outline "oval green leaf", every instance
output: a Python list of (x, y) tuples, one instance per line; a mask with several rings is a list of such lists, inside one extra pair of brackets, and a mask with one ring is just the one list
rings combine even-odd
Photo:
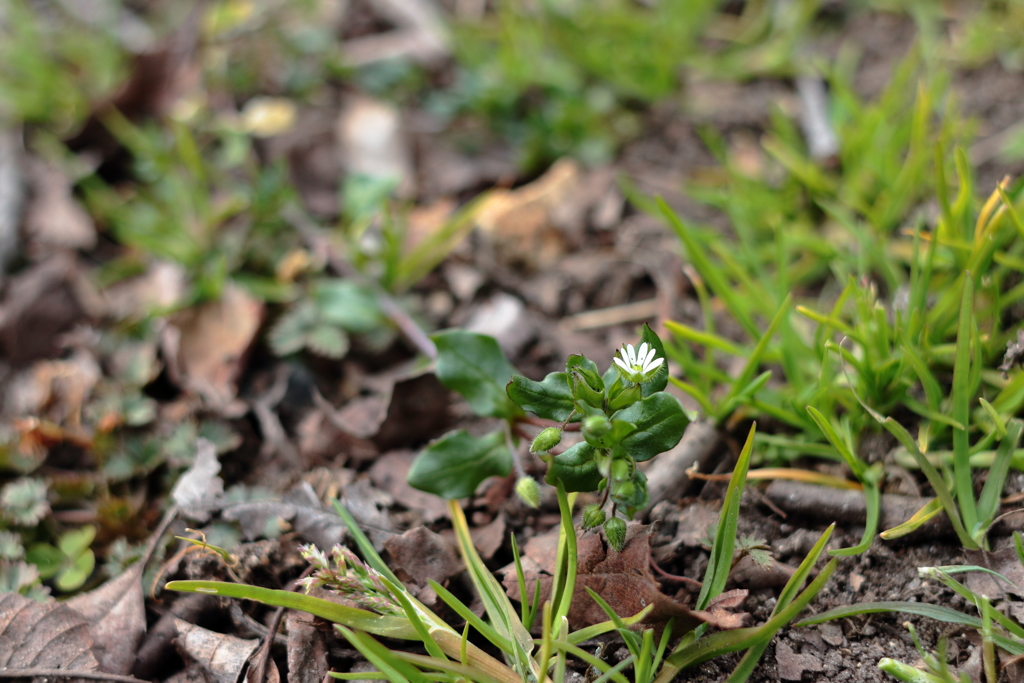
[(420, 490), (448, 499), (457, 499), (471, 496), (482, 481), (491, 476), (507, 476), (512, 466), (512, 456), (508, 449), (503, 432), (499, 431), (492, 432), (482, 437), (474, 437), (463, 429), (446, 434), (432, 443), (418, 455), (409, 471), (407, 480), (410, 485)]

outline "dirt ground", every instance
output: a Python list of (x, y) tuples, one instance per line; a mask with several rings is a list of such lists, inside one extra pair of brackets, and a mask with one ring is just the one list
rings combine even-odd
[[(498, 182), (521, 187), (533, 181), (558, 198), (558, 207), (543, 206), (544, 220), (530, 228), (536, 204), (501, 217), (516, 230), (474, 233), (415, 288), (428, 328), (459, 326), (494, 335), (520, 372), (534, 378), (559, 369), (570, 352), (609, 361), (612, 349), (634, 338), (638, 324), (662, 320), (699, 321), (701, 312), (683, 271), (676, 239), (658, 222), (628, 204), (614, 182), (622, 173), (643, 193), (662, 195), (684, 218), (725, 227), (725, 218), (681, 192), (683, 184), (715, 164), (696, 129), (713, 124), (734, 145), (754, 144), (766, 129), (771, 106), (795, 96), (791, 81), (763, 79), (743, 84), (688, 83), (687, 99), (643, 113), (642, 134), (623, 148), (612, 165), (589, 170), (569, 162), (536, 178), (518, 178), (508, 150), (497, 146), (472, 159), (453, 152), (451, 131), (434, 132), (425, 124), (411, 131), (422, 206), (446, 196), (463, 200)], [(220, 456), (223, 484), (235, 497), (209, 529), (211, 544), (222, 538), (240, 540), (238, 579), (283, 587), (303, 572), (298, 543), (329, 544), (343, 535), (338, 524), (313, 514), (317, 496), (339, 493), (375, 543), (423, 524), (445, 536), (451, 534), (442, 503), (405, 485), (405, 474), (417, 449), (457, 425), (479, 433), (489, 427), (431, 377), (409, 369), (416, 350), (400, 339), (377, 348), (355, 346), (341, 363), (314, 356), (282, 361), (252, 335), (240, 342), (218, 329), (215, 344), (234, 354), (232, 393), (216, 410), (178, 375), (191, 372), (165, 363), (143, 383), (145, 394), (157, 401), (159, 439), (170, 440), (171, 427), (202, 413), (230, 431)], [(82, 255), (23, 256), (1, 299), (5, 421), (26, 417), (14, 392), (35, 362), (68, 358), (79, 349), (96, 349), (89, 335), (102, 324), (84, 304), (75, 279), (115, 248), (103, 240)], [(857, 683), (888, 679), (875, 665), (883, 656), (914, 664), (919, 656), (903, 623), (910, 620), (927, 648), (948, 635), (950, 661), (976, 673), (978, 647), (962, 629), (907, 615), (878, 614), (805, 628), (785, 628), (767, 651), (751, 680)], [(843, 561), (808, 613), (859, 602), (909, 600), (972, 610), (953, 594), (919, 578), (917, 567), (956, 564), (964, 560), (952, 535), (916, 542), (874, 541), (867, 553)], [(140, 639), (134, 675), (152, 681), (212, 680), (172, 643), (170, 614), (218, 633), (249, 639), (264, 637), (271, 612), (248, 603), (232, 604), (203, 596), (163, 595), (145, 600), (146, 635)], [(979, 128), (970, 154), (978, 165), (977, 186), (987, 193), (1004, 175), (1024, 172), (1024, 165), (1003, 165), (992, 150), (995, 140), (1024, 117), (1024, 74), (993, 65), (955, 75), (953, 92)], [(538, 512), (509, 496), (514, 480), (493, 481), (466, 508), (481, 551), (495, 570), (511, 561), (510, 532), (523, 543), (553, 527), (558, 507), (549, 495)], [(658, 506), (650, 519), (653, 556), (666, 573), (700, 579), (708, 557), (691, 517), (693, 505), (716, 509), (723, 488), (697, 483)], [(743, 505), (740, 533), (764, 539), (778, 561), (796, 566), (830, 520), (787, 513), (768, 501), (762, 485), (751, 485)], [(877, 95), (907, 48), (914, 30), (908, 18), (875, 11), (844, 27), (843, 36), (864, 48), (856, 86), (866, 96)], [(296, 674), (301, 663), (320, 658), (314, 672), (364, 670), (357, 655), (319, 623), (286, 616), (287, 631), (308, 637), (311, 651), (301, 651), (292, 636), (279, 635), (272, 657), (289, 682), (314, 679)], [(112, 485), (126, 506), (124, 527), (104, 530), (100, 543), (108, 549), (119, 535), (141, 544), (160, 522), (162, 501), (147, 495), (167, 490), (167, 464)], [(315, 121), (304, 139), (267, 143), (265, 154), (290, 159), (311, 213), (336, 169), (319, 163)], [(38, 474), (72, 487), (83, 485), (80, 473), (99, 466), (91, 450), (67, 438), (51, 443)], [(160, 579), (226, 577), (218, 562), (191, 552), (164, 565)], [(681, 673), (679, 681), (722, 681), (739, 660), (735, 654)], [(757, 623), (769, 617), (780, 587), (752, 587), (745, 608)], [(750, 425), (736, 425), (712, 454), (705, 471), (730, 471), (734, 450), (730, 445)], [(843, 522), (832, 537), (831, 549), (857, 545), (863, 528)], [(114, 355), (96, 350), (98, 373), (109, 373)], [(70, 525), (87, 514), (58, 509), (57, 518)], [(259, 489), (278, 501), (245, 507)], [(1011, 475), (1007, 495), (1024, 491), (1022, 476)], [(680, 584), (664, 581), (664, 592), (688, 598)], [(169, 346), (144, 350), (153, 359), (166, 357)], [(832, 41), (814, 47), (827, 57), (835, 51)], [(624, 649), (612, 647), (607, 660), (624, 657)], [(466, 593), (463, 579), (453, 578), (457, 590)], [(371, 425), (347, 432), (338, 425)], [(274, 540), (262, 538), (277, 523)]]

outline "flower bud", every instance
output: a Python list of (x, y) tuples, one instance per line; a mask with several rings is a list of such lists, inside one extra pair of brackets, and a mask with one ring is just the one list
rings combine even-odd
[(562, 431), (555, 427), (550, 427), (541, 431), (534, 439), (530, 447), (530, 452), (535, 453), (546, 452), (560, 443), (562, 435)]
[(608, 434), (612, 430), (612, 425), (609, 419), (603, 415), (594, 415), (586, 418), (583, 422), (583, 429), (584, 433), (591, 436), (600, 438)]
[(610, 546), (618, 552), (621, 552), (625, 544), (626, 530), (627, 526), (625, 521), (618, 517), (612, 517), (605, 522), (604, 526), (605, 534)]
[(620, 481), (616, 483), (613, 493), (616, 499), (623, 500), (631, 500), (636, 491), (635, 485), (630, 481)]
[(625, 458), (616, 458), (611, 465), (610, 473), (612, 478), (619, 481), (626, 480), (631, 477), (631, 469), (630, 464)]
[(599, 526), (605, 522), (606, 515), (603, 509), (597, 504), (586, 505), (583, 511), (582, 524), (584, 530), (588, 530)]
[(516, 493), (526, 504), (533, 508), (539, 507), (540, 501), (539, 488), (536, 480), (530, 477), (520, 477), (516, 483)]

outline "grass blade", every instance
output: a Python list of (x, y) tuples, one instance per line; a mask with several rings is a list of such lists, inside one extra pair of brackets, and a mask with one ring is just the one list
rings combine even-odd
[[(825, 531), (801, 563), (780, 594), (772, 615), (789, 606), (823, 552), (835, 528), (834, 522)], [(770, 641), (766, 640), (751, 647), (745, 654), (725, 683), (744, 683), (749, 677), (758, 663)]]
[(346, 606), (305, 594), (234, 583), (214, 581), (171, 581), (164, 587), (168, 590), (208, 594), (256, 601), (267, 605), (304, 611), (332, 622), (345, 625), (352, 628), (387, 637), (410, 640), (418, 639), (418, 634), (407, 618), (381, 615), (365, 610)]
[[(969, 436), (966, 428), (969, 422), (971, 354), (971, 338), (973, 303), (973, 279), (970, 271), (965, 271), (963, 277), (963, 289), (960, 307), (955, 359), (952, 386), (952, 417), (964, 426), (964, 429), (954, 429), (952, 435), (954, 458), (954, 475), (956, 492), (964, 527), (973, 534), (979, 520), (978, 513), (974, 498), (973, 484), (969, 462)], [(980, 358), (975, 361), (981, 363)]]
[(739, 514), (739, 506), (743, 491), (750, 462), (756, 429), (756, 422), (751, 428), (729, 483), (704, 580), (695, 608), (701, 610), (705, 609), (712, 598), (720, 594), (724, 589), (731, 568)]
[(938, 605), (898, 601), (882, 601), (855, 604), (836, 608), (797, 622), (794, 626), (807, 626), (857, 615), (884, 612), (898, 612), (927, 617), (941, 622), (958, 624), (974, 628), (981, 628), (982, 624), (981, 619)]
[(759, 340), (761, 335), (749, 314), (747, 308), (743, 306), (733, 288), (722, 276), (721, 269), (711, 263), (704, 248), (664, 200), (656, 197), (658, 209), (685, 247), (689, 259), (700, 275), (708, 284), (713, 292), (722, 299), (729, 311), (737, 321), (752, 338)]
[(978, 502), (978, 513), (981, 524), (985, 530), (990, 525), (998, 510), (1003, 489), (1008, 473), (1014, 451), (1020, 439), (1024, 422), (1015, 418), (1010, 420), (1006, 428), (1006, 433), (997, 450), (985, 484)]
[(943, 510), (942, 502), (937, 498), (933, 498), (906, 521), (881, 533), (881, 537), (886, 540), (890, 540), (904, 536), (914, 531), (926, 522)]

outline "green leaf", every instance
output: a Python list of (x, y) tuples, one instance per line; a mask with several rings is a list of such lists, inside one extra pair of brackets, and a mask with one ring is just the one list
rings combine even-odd
[(96, 527), (91, 525), (87, 525), (78, 529), (70, 530), (62, 534), (58, 542), (58, 548), (70, 558), (75, 558), (89, 548), (96, 535)]
[(302, 350), (307, 342), (307, 334), (317, 325), (317, 317), (315, 307), (307, 300), (291, 308), (276, 321), (269, 332), (268, 341), (274, 353), (279, 356), (285, 356)]
[(668, 383), (669, 374), (668, 365), (668, 361), (664, 346), (658, 335), (645, 323), (643, 327), (640, 343), (646, 343), (656, 351), (655, 358), (661, 358), (665, 360), (653, 377), (648, 381), (641, 384), (642, 393), (645, 398), (665, 389)]
[(521, 408), (542, 418), (562, 422), (570, 417), (574, 407), (574, 398), (565, 372), (549, 373), (540, 383), (519, 375), (514, 375), (506, 388), (506, 395)]
[(370, 332), (385, 323), (385, 318), (381, 310), (376, 297), (371, 289), (349, 280), (330, 278), (319, 281), (313, 288), (312, 296), (321, 320), (357, 334)]
[(347, 354), (349, 347), (349, 339), (343, 330), (331, 324), (324, 323), (313, 328), (305, 335), (305, 346), (318, 355), (333, 359), (341, 359)]
[(40, 578), (45, 579), (51, 578), (57, 574), (67, 560), (67, 556), (59, 549), (47, 543), (39, 543), (30, 547), (26, 554), (26, 560), (37, 567)]
[(438, 352), (435, 373), (444, 386), (463, 395), (477, 415), (506, 418), (513, 416), (518, 410), (506, 395), (506, 387), (515, 373), (515, 369), (504, 356), (495, 340), (489, 336), (458, 330), (448, 330), (432, 336)]
[(562, 453), (553, 457), (547, 476), (548, 483), (554, 485), (556, 479), (560, 479), (563, 483), (567, 492), (594, 491), (603, 477), (598, 470), (594, 457), (597, 449), (585, 442), (581, 442), (574, 445)]
[(408, 473), (408, 483), (418, 489), (448, 499), (465, 498), (471, 496), (482, 481), (491, 476), (505, 476), (510, 472), (512, 465), (512, 456), (507, 447), (504, 433), (498, 430), (481, 437), (474, 437), (463, 429), (446, 434), (432, 443), (418, 455)]
[(634, 424), (637, 429), (622, 440), (621, 445), (636, 461), (643, 462), (674, 447), (680, 440), (689, 420), (679, 401), (671, 394), (660, 392), (649, 396), (614, 414), (612, 419), (625, 421)]
[(73, 563), (66, 567), (66, 569), (60, 574), (55, 582), (56, 587), (63, 592), (67, 592), (75, 590), (81, 587), (88, 579), (91, 575), (95, 567), (95, 555), (91, 549), (87, 549), (76, 557)]

